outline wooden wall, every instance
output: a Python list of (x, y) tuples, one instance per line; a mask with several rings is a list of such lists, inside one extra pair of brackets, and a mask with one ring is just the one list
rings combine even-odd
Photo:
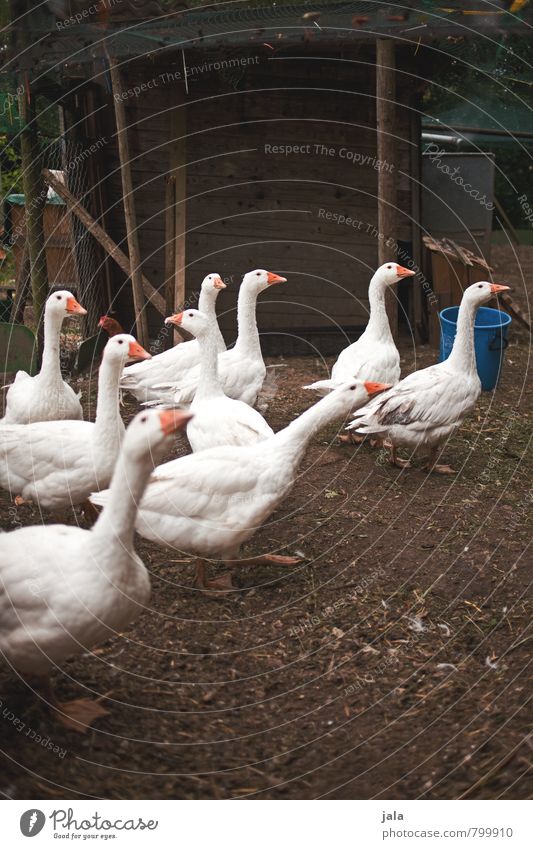
[[(260, 266), (288, 276), (288, 283), (262, 295), (258, 316), (261, 331), (279, 330), (310, 337), (313, 331), (334, 331), (336, 327), (357, 328), (367, 324), (367, 283), (377, 263), (377, 169), (372, 161), (376, 155), (374, 47), (367, 46), (342, 58), (308, 55), (276, 56), (268, 49), (236, 73), (208, 69), (189, 78), (186, 112), (186, 299), (191, 297), (206, 274), (215, 270), (232, 283), (219, 299), (222, 326), (229, 340), (235, 332), (235, 307), (239, 281), (245, 272)], [(184, 82), (177, 77), (182, 63), (180, 54), (173, 61), (130, 64), (123, 72), (125, 89), (159, 77), (164, 71), (177, 76), (125, 101), (130, 130), (130, 144), (143, 271), (158, 288), (164, 285), (165, 177), (176, 156), (171, 113), (184, 99)], [(398, 172), (398, 240), (410, 242), (412, 197), (409, 176), (413, 151), (411, 109), (397, 108), (396, 162), (386, 164)], [(125, 245), (117, 151), (109, 144), (107, 194), (116, 211), (109, 217), (112, 237)], [(408, 107), (415, 100), (409, 76), (397, 74), (397, 98)], [(187, 53), (189, 66), (225, 58)], [(302, 151), (285, 155), (264, 146), (303, 145)], [(128, 309), (129, 294), (124, 291), (117, 302), (120, 313)], [(344, 216), (361, 223), (352, 226), (334, 221), (331, 216)], [(160, 318), (153, 311), (149, 319), (154, 336), (159, 328)], [(347, 151), (359, 158), (359, 162), (349, 161)], [(397, 56), (401, 68), (405, 57)]]
[[(352, 64), (308, 55), (273, 60), (264, 55), (258, 65), (248, 65), (242, 88), (222, 82), (220, 96), (212, 100), (213, 74), (205, 73), (192, 85), (187, 110), (188, 153), (187, 182), (187, 255), (189, 287), (213, 269), (233, 280), (235, 285), (218, 300), (229, 312), (222, 320), (224, 329), (232, 331), (238, 282), (245, 271), (260, 266), (288, 276), (288, 283), (262, 295), (258, 316), (261, 331), (281, 330), (307, 337), (313, 331), (366, 325), (368, 281), (377, 264), (377, 189), (375, 113), (373, 52), (370, 48), (356, 55)], [(398, 240), (411, 240), (411, 192), (408, 178), (398, 174)], [(409, 136), (410, 110), (397, 111), (398, 129), (395, 169), (409, 174), (410, 150)], [(267, 146), (302, 145), (301, 152), (275, 153)], [(407, 103), (411, 96), (400, 74), (397, 93)], [(356, 227), (338, 222), (339, 216), (357, 220)], [(359, 163), (347, 159), (347, 151), (359, 157)]]

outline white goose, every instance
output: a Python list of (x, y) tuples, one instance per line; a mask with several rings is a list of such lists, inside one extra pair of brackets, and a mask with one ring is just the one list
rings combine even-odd
[[(401, 279), (415, 275), (415, 272), (401, 266), (394, 262), (388, 262), (378, 268), (370, 281), (368, 293), (369, 301), (369, 319), (365, 330), (358, 340), (350, 345), (341, 352), (332, 368), (330, 379), (317, 381), (304, 388), (314, 390), (323, 395), (339, 384), (356, 378), (361, 380), (370, 379), (395, 385), (400, 378), (400, 356), (390, 329), (390, 325), (386, 307), (386, 291)], [(350, 433), (339, 437), (341, 442), (356, 443), (364, 442), (364, 437)]]
[(217, 354), (217, 342), (212, 322), (199, 311), (190, 309), (183, 313), (173, 316), (173, 324), (196, 337), (200, 346), (200, 373), (198, 387), (189, 410), (194, 414), (187, 427), (187, 435), (193, 452), (224, 445), (250, 445), (272, 436), (273, 431), (259, 412), (242, 401), (230, 398), (225, 394), (218, 379)]
[(34, 422), (26, 425), (0, 425), (0, 486), (17, 495), (15, 501), (17, 505), (32, 501), (44, 508), (56, 510), (83, 503), (94, 490), (108, 487), (124, 434), (124, 427), (119, 411), (119, 380), (124, 364), (130, 359), (145, 359), (151, 357), (129, 334), (119, 334), (109, 339), (105, 347), (99, 373), (96, 422), (74, 420), (64, 421)]
[[(127, 390), (141, 402), (156, 400), (160, 397), (161, 392), (152, 388), (154, 385), (167, 382), (179, 382), (200, 360), (200, 352), (196, 339), (180, 343), (152, 357), (151, 361), (139, 363), (125, 368), (121, 383), (121, 388)], [(209, 319), (213, 324), (218, 351), (225, 351), (226, 346), (217, 322), (215, 306), (218, 295), (226, 286), (218, 274), (213, 273), (206, 276), (201, 283), (198, 307)]]
[[(222, 388), (228, 397), (243, 401), (251, 406), (255, 404), (266, 375), (266, 370), (262, 355), (256, 320), (256, 303), (258, 295), (272, 285), (286, 282), (286, 278), (262, 269), (258, 269), (245, 274), (239, 290), (237, 315), (238, 325), (238, 337), (234, 347), (218, 355), (218, 374)], [(159, 401), (187, 404), (191, 402), (197, 389), (200, 376), (199, 366), (195, 366), (181, 381), (160, 387)], [(173, 323), (174, 317), (166, 318), (166, 323)]]
[(368, 292), (370, 309), (368, 323), (365, 330), (358, 340), (344, 349), (340, 354), (332, 368), (330, 379), (317, 381), (305, 388), (317, 390), (321, 396), (338, 385), (354, 379), (365, 380), (370, 379), (395, 385), (400, 377), (400, 356), (392, 335), (386, 308), (386, 291), (404, 277), (415, 276), (415, 272), (401, 266), (394, 262), (388, 262), (378, 268), (371, 279)]
[(89, 651), (96, 645), (121, 632), (142, 612), (150, 597), (150, 577), (133, 546), (136, 511), (155, 460), (161, 457), (168, 446), (167, 436), (185, 425), (189, 415), (175, 411), (144, 411), (133, 420), (126, 433), (109, 492), (109, 503), (91, 530), (65, 525), (31, 526), (0, 535), (0, 653), (11, 668), (23, 676), (33, 678), (49, 705), (56, 709), (63, 724), (77, 731), (84, 731), (98, 717), (107, 713), (98, 702), (82, 699), (62, 704), (55, 698), (50, 681), (50, 674), (69, 657)]
[(459, 311), (456, 335), (451, 353), (447, 360), (410, 374), (372, 403), (358, 411), (349, 427), (365, 434), (376, 434), (382, 437), (387, 437), (391, 444), (391, 462), (402, 468), (410, 466), (408, 462), (397, 457), (397, 447), (403, 446), (415, 452), (421, 449), (430, 449), (430, 457), (425, 469), (445, 474), (455, 474), (450, 466), (437, 464), (440, 447), (474, 408), (482, 387), (477, 373), (474, 344), (474, 323), (478, 307), (490, 300), (493, 295), (508, 290), (508, 286), (479, 282), (470, 286), (464, 291)]
[[(206, 581), (204, 558), (220, 558), (230, 565), (246, 565), (263, 562), (290, 565), (298, 562), (298, 558), (269, 555), (236, 561), (241, 545), (246, 542), (275, 510), (293, 486), (299, 466), (311, 437), (333, 420), (347, 415), (350, 411), (367, 402), (371, 395), (388, 387), (378, 383), (356, 381), (337, 388), (300, 416), (287, 427), (269, 438), (254, 445), (241, 447), (225, 446), (203, 451), (168, 462), (156, 468), (143, 497), (137, 519), (137, 529), (142, 536), (159, 544), (194, 554), (202, 558), (197, 567), (197, 585), (202, 588), (231, 586), (231, 575), (214, 581)], [(94, 504), (106, 505), (111, 497), (105, 490), (90, 497)]]
[(47, 299), (44, 315), (44, 340), (42, 364), (39, 373), (32, 378), (24, 371), (18, 372), (6, 395), (5, 416), (0, 422), (7, 424), (23, 424), (61, 419), (83, 419), (83, 414), (79, 396), (62, 378), (60, 366), (60, 336), (62, 323), (65, 318), (72, 315), (86, 315), (86, 310), (79, 304), (71, 293), (63, 290), (52, 293)]

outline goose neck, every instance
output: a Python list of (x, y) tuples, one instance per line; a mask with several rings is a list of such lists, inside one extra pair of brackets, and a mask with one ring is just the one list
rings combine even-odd
[(44, 341), (42, 361), (40, 373), (44, 380), (51, 384), (61, 382), (62, 378), (61, 374), (60, 357), (60, 336), (63, 316), (44, 311)]
[(118, 429), (123, 432), (122, 420), (120, 416), (119, 405), (120, 401), (119, 394), (119, 383), (124, 363), (109, 361), (104, 358), (99, 370), (97, 405), (95, 421), (95, 432), (98, 438), (102, 437), (103, 433), (117, 432), (117, 425), (122, 426)]
[(366, 330), (380, 337), (392, 338), (386, 306), (386, 295), (388, 286), (375, 276), (371, 280), (369, 287), (369, 306), (370, 310), (369, 319)]
[(310, 441), (320, 430), (328, 425), (334, 420), (347, 414), (345, 401), (334, 393), (330, 393), (305, 411), (286, 427), (271, 438), (273, 444), (285, 454), (285, 459), (297, 465), (303, 457)]
[(256, 318), (256, 309), (257, 293), (249, 290), (246, 286), (241, 285), (238, 298), (237, 321), (238, 319), (238, 336), (235, 348), (246, 354), (257, 354), (261, 355), (261, 350)]
[(206, 400), (224, 394), (218, 376), (218, 348), (213, 326), (211, 326), (207, 332), (203, 333), (197, 337), (200, 350), (200, 373), (198, 386), (195, 396), (195, 401)]
[(458, 313), (456, 334), (451, 353), (447, 362), (450, 367), (465, 371), (476, 372), (476, 365), (474, 341), (474, 326), (478, 305), (470, 302), (463, 298)]
[(149, 455), (140, 460), (136, 457), (130, 456), (127, 448), (123, 448), (117, 461), (110, 486), (108, 502), (103, 510), (92, 531), (96, 542), (105, 547), (105, 551), (109, 554), (108, 562), (112, 564), (115, 559), (119, 561), (122, 552), (132, 553), (134, 549), (135, 523), (140, 502), (148, 479), (153, 469), (153, 463)]

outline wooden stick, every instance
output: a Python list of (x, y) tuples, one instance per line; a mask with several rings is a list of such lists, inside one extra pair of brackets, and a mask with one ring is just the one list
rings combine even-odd
[(147, 348), (149, 344), (148, 326), (142, 282), (141, 278), (142, 272), (134, 198), (127, 130), (127, 124), (124, 103), (121, 96), (122, 88), (120, 72), (115, 59), (109, 55), (108, 59), (112, 85), (117, 131), (117, 137), (121, 176), (128, 251), (131, 265), (131, 276), (134, 306), (136, 317), (136, 334), (141, 344)]
[[(392, 39), (378, 38), (376, 42), (376, 114), (377, 136), (377, 157), (385, 166), (378, 169), (378, 261), (380, 265), (391, 259), (391, 250), (386, 243), (389, 238), (396, 242), (396, 210), (397, 202), (395, 156), (395, 147), (396, 141), (394, 137), (395, 123), (395, 45)], [(387, 309), (392, 334), (396, 339), (398, 331), (398, 309), (396, 300), (389, 299)]]
[[(71, 193), (61, 181), (56, 178), (48, 169), (43, 169), (43, 175), (46, 181), (65, 202), (71, 211), (75, 214), (123, 271), (131, 278), (131, 265), (127, 256), (81, 204)], [(164, 299), (142, 273), (141, 280), (144, 293), (148, 299), (161, 315), (166, 315), (166, 307)]]

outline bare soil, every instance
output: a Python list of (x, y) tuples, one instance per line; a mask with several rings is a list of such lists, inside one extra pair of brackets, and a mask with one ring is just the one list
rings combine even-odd
[[(241, 570), (238, 591), (221, 599), (207, 598), (192, 587), (192, 562), (139, 539), (138, 549), (153, 577), (152, 608), (126, 632), (87, 655), (70, 660), (55, 680), (62, 698), (103, 693), (110, 712), (85, 737), (63, 729), (22, 681), (0, 672), (0, 747), (3, 753), (0, 792), (12, 798), (433, 798), (526, 798), (532, 796), (530, 727), (531, 575), (531, 423), (532, 413), (528, 334), (514, 322), (501, 383), (496, 393), (484, 393), (476, 412), (447, 445), (444, 459), (460, 471), (455, 477), (427, 476), (419, 467), (403, 472), (389, 466), (382, 451), (337, 445), (339, 425), (321, 433), (309, 448), (292, 494), (249, 544), (248, 553), (303, 551), (307, 560), (296, 568), (255, 567)], [(278, 371), (278, 387), (266, 417), (276, 430), (314, 401), (301, 385), (325, 375), (324, 363), (300, 357)], [(4, 529), (52, 519), (28, 507), (15, 511), (5, 493), (0, 493), (1, 525)], [(500, 250), (496, 256), (497, 279), (516, 282), (523, 307), (527, 303), (519, 263)], [(434, 362), (435, 353), (402, 340), (403, 373)], [(84, 397), (93, 411), (95, 380), (84, 380)], [(126, 401), (125, 418), (135, 413), (136, 404)], [(19, 733), (10, 713), (26, 724)]]

